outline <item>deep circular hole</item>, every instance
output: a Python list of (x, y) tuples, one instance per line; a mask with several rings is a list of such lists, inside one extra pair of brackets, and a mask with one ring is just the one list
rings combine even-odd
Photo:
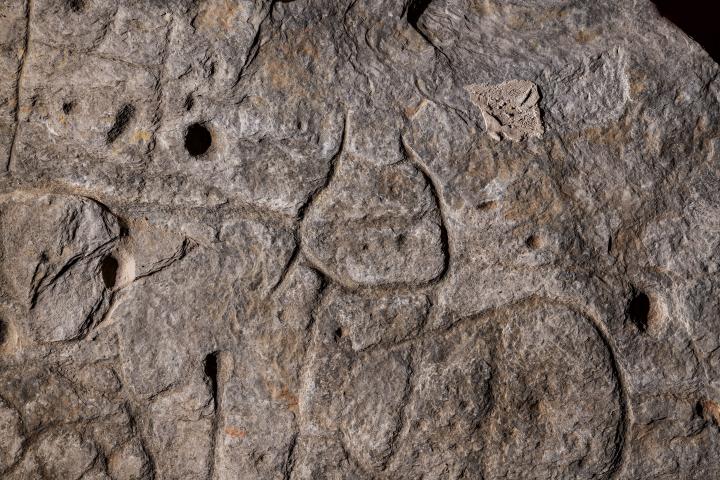
[(630, 320), (643, 332), (647, 330), (648, 326), (648, 320), (650, 309), (650, 300), (647, 294), (643, 292), (637, 292), (629, 304), (627, 310), (627, 314)]
[(101, 267), (101, 273), (104, 284), (106, 288), (110, 289), (114, 287), (116, 283), (119, 265), (118, 260), (111, 256), (107, 256), (102, 262)]
[(199, 156), (207, 152), (211, 145), (212, 139), (210, 132), (205, 126), (199, 123), (194, 123), (188, 127), (185, 138), (185, 148), (191, 156)]

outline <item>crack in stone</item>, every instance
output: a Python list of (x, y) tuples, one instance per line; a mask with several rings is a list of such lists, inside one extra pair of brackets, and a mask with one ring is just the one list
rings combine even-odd
[(13, 169), (13, 161), (15, 153), (15, 149), (16, 141), (19, 129), (21, 104), (22, 82), (30, 45), (31, 25), (31, 21), (33, 5), (33, 0), (26, 0), (25, 15), (26, 13), (25, 35), (23, 47), (23, 51), (18, 72), (15, 92), (16, 100), (14, 115), (14, 123), (15, 123), (10, 145), (8, 159), (6, 165), (6, 172), (10, 173)]

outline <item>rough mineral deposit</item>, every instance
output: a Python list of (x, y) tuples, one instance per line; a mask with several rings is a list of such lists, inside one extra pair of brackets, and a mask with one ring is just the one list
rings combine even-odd
[(7, 480), (452, 479), (480, 480), (577, 479), (718, 479), (720, 470), (720, 68), (701, 47), (661, 16), (648, 0), (0, 0), (0, 477)]

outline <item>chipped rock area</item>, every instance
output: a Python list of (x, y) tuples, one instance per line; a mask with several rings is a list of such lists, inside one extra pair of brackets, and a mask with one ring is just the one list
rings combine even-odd
[(0, 477), (7, 480), (270, 479), (720, 479), (720, 69), (700, 47), (660, 16), (649, 0), (169, 0), (4, 0), (0, 5)]

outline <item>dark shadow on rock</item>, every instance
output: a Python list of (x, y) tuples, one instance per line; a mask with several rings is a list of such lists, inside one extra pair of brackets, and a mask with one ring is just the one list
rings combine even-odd
[(412, 0), (408, 6), (407, 15), (407, 19), (411, 26), (417, 30), (418, 28), (418, 22), (420, 18), (425, 11), (428, 7), (432, 0)]
[(716, 0), (653, 0), (658, 9), (663, 16), (672, 22), (701, 45), (716, 62), (720, 63), (720, 27), (718, 23), (720, 16), (720, 3)]

